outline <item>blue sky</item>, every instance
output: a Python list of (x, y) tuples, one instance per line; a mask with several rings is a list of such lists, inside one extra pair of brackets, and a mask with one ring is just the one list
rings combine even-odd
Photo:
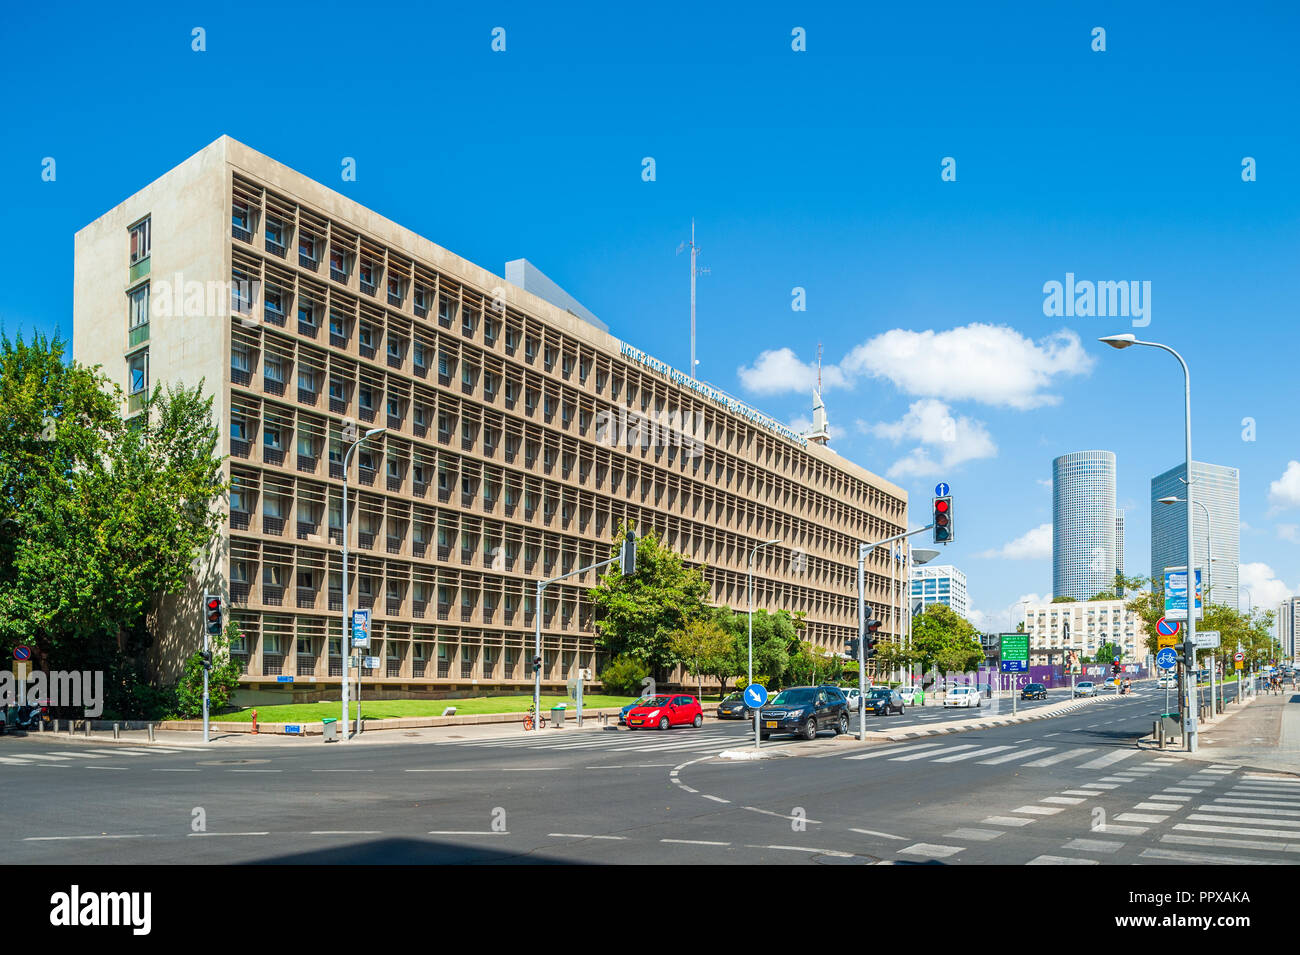
[[(602, 6), (315, 4), (310, 22), (265, 3), (182, 9), (143, 2), (127, 18), (109, 7), (46, 20), (34, 6), (10, 11), (1, 45), (0, 79), (27, 94), (11, 99), (0, 169), (10, 185), (9, 259), (23, 261), (22, 279), (0, 292), (0, 322), (6, 332), (71, 330), (73, 232), (225, 132), (492, 270), (525, 255), (605, 321), (614, 334), (683, 369), (689, 364), (688, 261), (674, 253), (695, 218), (705, 267), (698, 294), (700, 376), (789, 422), (810, 415), (809, 365), (822, 343), (835, 450), (908, 488), (919, 522), (936, 479), (948, 480), (958, 498), (958, 540), (944, 556), (967, 571), (978, 621), (999, 629), (1019, 596), (1051, 593), (1041, 526), (1051, 520), (1050, 459), (1067, 451), (1101, 447), (1116, 451), (1130, 571), (1149, 563), (1149, 477), (1181, 461), (1181, 378), (1172, 358), (1147, 348), (1116, 352), (1095, 343), (1098, 335), (1129, 330), (1180, 349), (1193, 367), (1196, 458), (1241, 468), (1243, 582), (1264, 603), (1300, 589), (1300, 441), (1296, 431), (1295, 266), (1300, 254), (1295, 176), (1297, 77), (1292, 49), (1300, 12), (1283, 2), (1241, 10), (1205, 2), (1138, 10), (1126, 3), (928, 4), (909, 10), (793, 4)], [(1043, 284), (1064, 278), (1151, 283), (1150, 326), (1132, 329), (1130, 318), (1046, 317)], [(357, 159), (357, 182), (339, 181), (342, 157)], [(956, 160), (956, 182), (940, 180), (944, 156)], [(192, 28), (206, 30), (206, 52), (191, 51)], [(43, 157), (57, 161), (55, 182), (40, 180)], [(1242, 160), (1256, 159), (1257, 181), (1242, 182)], [(793, 288), (806, 290), (807, 311), (791, 311)], [(793, 28), (806, 30), (807, 51), (791, 50)], [(1092, 51), (1093, 27), (1106, 29), (1106, 51)], [(655, 158), (655, 182), (642, 181), (642, 158)], [(490, 50), (496, 26), (505, 28), (506, 52)], [(1243, 441), (1243, 418), (1254, 418), (1256, 441)], [(949, 419), (955, 440), (934, 440)]]

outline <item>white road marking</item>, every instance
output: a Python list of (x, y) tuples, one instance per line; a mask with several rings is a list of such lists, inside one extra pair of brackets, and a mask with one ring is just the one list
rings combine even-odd
[(1023, 759), (1041, 752), (1049, 752), (1053, 747), (1045, 746), (1041, 746), (1018, 751), (1004, 755), (980, 761), (981, 765), (996, 765), (1019, 759)]
[(1081, 757), (1089, 753), (1093, 752), (1096, 748), (1089, 747), (1070, 750), (1051, 756), (1045, 757), (1025, 764), (1026, 767), (1039, 768), (1051, 766), (1069, 759)]
[(1053, 815), (1064, 811), (1063, 807), (1052, 807), (1033, 805), (1026, 805), (1013, 810), (1013, 812), (1024, 813), (1034, 815)]
[(468, 831), (446, 830), (430, 831), (426, 834), (433, 835), (486, 836), (507, 835), (510, 833), (505, 831)]
[(1140, 754), (1138, 750), (1118, 750), (1103, 755), (1080, 765), (1078, 768), (1087, 769), (1103, 768)]
[(1133, 808), (1136, 810), (1151, 810), (1171, 813), (1185, 808), (1184, 805), (1160, 802), (1144, 801), (1136, 804)]
[(268, 831), (260, 831), (256, 832), (194, 832), (186, 833), (187, 837), (220, 837), (224, 836), (239, 837), (253, 837), (270, 835)]
[(98, 835), (61, 836), (27, 837), (21, 841), (70, 841), (93, 840), (104, 840), (146, 838), (157, 837), (149, 834), (120, 834), (114, 835), (100, 834)]
[(905, 837), (895, 835), (878, 831), (851, 827), (849, 831), (861, 834), (901, 841), (906, 841)]
[(1123, 847), (1124, 843), (1117, 841), (1076, 838), (1062, 846), (1063, 849), (1112, 853)]
[(730, 846), (729, 842), (699, 840), (676, 839), (664, 838), (659, 840), (661, 843), (694, 845), (709, 846)]
[(941, 858), (949, 857), (963, 851), (965, 847), (952, 846), (924, 843), (916, 843), (897, 851), (901, 854), (910, 854)]
[(1122, 822), (1157, 823), (1165, 821), (1170, 817), (1166, 814), (1154, 814), (1146, 813), (1126, 812), (1114, 815), (1115, 821)]
[(1062, 796), (1050, 796), (1042, 798), (1041, 802), (1068, 805), (1076, 805), (1085, 801), (1085, 798)]
[(580, 834), (568, 833), (548, 833), (548, 838), (564, 838), (587, 839), (615, 841), (626, 841), (628, 837), (611, 835)]
[(982, 824), (989, 825), (1025, 826), (1038, 820), (1035, 819), (1006, 816), (991, 816), (981, 820)]
[[(1252, 806), (1205, 804), (1197, 807), (1196, 812), (1225, 813), (1235, 813), (1250, 816), (1260, 815), (1267, 816), (1295, 817), (1300, 815), (1300, 811), (1276, 809)], [(1268, 819), (1269, 822), (1282, 825), (1300, 825), (1300, 822), (1293, 822), (1289, 819)]]
[[(932, 752), (922, 752), (901, 756), (892, 757), (890, 761), (910, 761), (936, 755)], [(946, 748), (943, 752), (951, 752), (975, 748), (979, 744), (959, 744), (961, 745)]]
[(1272, 841), (1172, 835), (1168, 834), (1161, 837), (1161, 841), (1172, 844), (1195, 845), (1222, 848), (1243, 848), (1264, 851), (1274, 851), (1294, 853), (1300, 853), (1300, 844)]
[[(1194, 823), (1178, 823), (1173, 828), (1180, 831), (1222, 833), (1234, 835), (1269, 836), (1277, 838), (1295, 838), (1298, 834), (1293, 830), (1282, 830), (1253, 827), (1225, 825), (1210, 825)], [(1215, 820), (1219, 822), (1226, 822), (1231, 820)], [(1252, 823), (1256, 820), (1247, 820)]]
[(961, 761), (983, 755), (1004, 751), (1012, 747), (1008, 745), (1000, 745), (988, 747), (981, 749), (977, 749), (972, 752), (961, 753), (956, 755), (946, 756), (933, 760), (937, 763), (945, 763)]
[(1026, 865), (1100, 865), (1099, 861), (1092, 859), (1083, 859), (1050, 855), (1041, 855), (1030, 861)]
[(960, 828), (944, 834), (948, 837), (973, 841), (990, 841), (1006, 833), (1001, 830), (974, 828)]
[(844, 757), (849, 760), (863, 760), (905, 752), (931, 748), (946, 745), (938, 742), (927, 742), (887, 748), (865, 753), (848, 756)]

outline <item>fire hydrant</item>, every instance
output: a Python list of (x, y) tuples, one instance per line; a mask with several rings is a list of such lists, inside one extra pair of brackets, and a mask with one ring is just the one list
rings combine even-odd
[(253, 708), (252, 715), (252, 734), (254, 735), (258, 734), (257, 721), (257, 710)]

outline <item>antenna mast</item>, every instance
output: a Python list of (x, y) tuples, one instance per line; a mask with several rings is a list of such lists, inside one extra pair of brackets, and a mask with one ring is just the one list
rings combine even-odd
[(696, 357), (696, 279), (698, 275), (711, 273), (708, 268), (698, 268), (696, 263), (700, 250), (695, 241), (695, 234), (694, 221), (692, 217), (691, 232), (691, 237), (689, 244), (684, 242), (677, 249), (678, 255), (689, 246), (690, 252), (691, 296), (690, 309), (690, 360), (689, 373), (692, 379), (696, 379), (696, 367), (698, 363)]

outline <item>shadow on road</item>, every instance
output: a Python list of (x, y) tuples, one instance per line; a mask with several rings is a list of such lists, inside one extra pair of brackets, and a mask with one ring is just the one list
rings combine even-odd
[(285, 865), (489, 865), (495, 864), (523, 865), (587, 864), (552, 856), (513, 853), (493, 849), (403, 838), (399, 839), (379, 839), (351, 845), (327, 848), (271, 857), (257, 861), (252, 864)]

